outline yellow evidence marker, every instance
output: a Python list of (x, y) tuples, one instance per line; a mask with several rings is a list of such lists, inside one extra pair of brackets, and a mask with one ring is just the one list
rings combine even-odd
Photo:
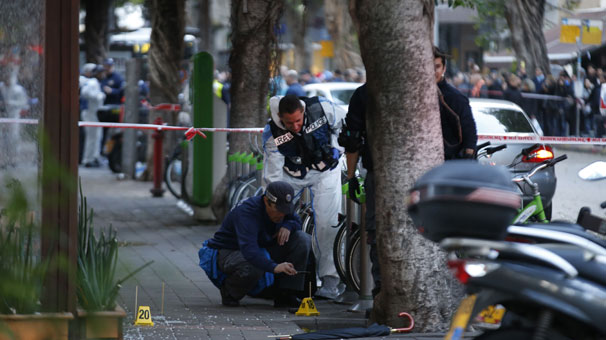
[(148, 306), (139, 306), (136, 317), (136, 321), (135, 321), (134, 325), (143, 326), (152, 326), (154, 325), (151, 317), (150, 307)]
[(300, 316), (319, 316), (320, 314), (316, 308), (316, 307), (311, 297), (308, 297), (303, 299), (298, 310), (295, 314), (295, 315)]

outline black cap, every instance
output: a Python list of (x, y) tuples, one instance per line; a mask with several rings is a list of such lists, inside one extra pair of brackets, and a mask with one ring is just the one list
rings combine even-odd
[(280, 181), (276, 181), (269, 184), (266, 189), (265, 195), (270, 202), (274, 203), (279, 211), (285, 214), (291, 214), (294, 210), (294, 206), (293, 202), (294, 196), (294, 190), (291, 185), (286, 182)]
[(114, 59), (112, 58), (107, 58), (106, 60), (105, 58), (104, 65), (114, 65)]

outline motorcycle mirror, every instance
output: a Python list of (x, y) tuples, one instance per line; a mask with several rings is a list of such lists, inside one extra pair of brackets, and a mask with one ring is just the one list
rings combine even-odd
[(591, 181), (598, 180), (606, 178), (606, 162), (602, 161), (597, 161), (588, 165), (579, 171), (578, 175), (581, 179)]

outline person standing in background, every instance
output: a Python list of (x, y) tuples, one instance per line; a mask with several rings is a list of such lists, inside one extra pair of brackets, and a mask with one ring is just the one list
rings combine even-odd
[[(85, 103), (84, 107), (81, 113), (81, 118), (83, 121), (98, 122), (98, 111), (106, 97), (105, 93), (101, 89), (100, 83), (96, 76), (103, 71), (94, 64), (88, 63), (83, 66), (83, 77), (81, 78), (80, 95)], [(99, 167), (101, 163), (99, 159), (101, 146), (101, 137), (102, 127), (84, 127), (85, 134), (84, 145), (84, 150), (82, 158), (82, 163), (87, 167)]]

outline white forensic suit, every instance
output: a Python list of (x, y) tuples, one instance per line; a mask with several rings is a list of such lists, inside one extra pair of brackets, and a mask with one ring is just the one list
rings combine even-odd
[[(304, 122), (300, 133), (296, 134), (286, 130), (278, 115), (278, 107), (281, 97), (275, 96), (270, 99), (271, 118), (265, 128), (263, 135), (264, 159), (263, 177), (265, 184), (277, 181), (285, 181), (291, 184), (298, 196), (306, 187), (310, 187), (312, 203), (315, 220), (316, 235), (313, 240), (318, 274), (322, 281), (322, 288), (315, 294), (327, 298), (335, 298), (340, 293), (337, 287), (339, 279), (333, 260), (333, 245), (338, 229), (334, 227), (338, 224), (338, 214), (341, 209), (342, 196), (341, 185), (341, 163), (332, 169), (328, 169), (322, 161), (318, 161), (318, 156), (309, 158), (309, 153), (328, 157), (329, 151), (342, 150), (336, 141), (347, 112), (323, 97), (301, 98), (304, 109)], [(337, 155), (336, 159), (340, 158), (340, 151)], [(306, 147), (308, 151), (300, 151)], [(313, 150), (312, 144), (318, 150)], [(317, 145), (323, 145), (322, 150)]]
[[(82, 121), (98, 122), (98, 117), (97, 112), (103, 103), (106, 95), (101, 89), (98, 79), (94, 77), (80, 77), (81, 84), (80, 95), (84, 98), (87, 103), (86, 109), (82, 110)], [(82, 159), (82, 163), (85, 164), (94, 163), (100, 156), (102, 129), (101, 127), (84, 127), (85, 133), (84, 151)]]

